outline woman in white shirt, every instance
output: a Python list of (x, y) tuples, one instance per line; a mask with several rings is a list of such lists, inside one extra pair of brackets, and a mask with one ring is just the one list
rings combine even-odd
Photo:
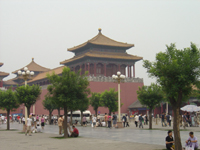
[(97, 119), (95, 114), (92, 120), (93, 120), (93, 125), (96, 129), (96, 121)]

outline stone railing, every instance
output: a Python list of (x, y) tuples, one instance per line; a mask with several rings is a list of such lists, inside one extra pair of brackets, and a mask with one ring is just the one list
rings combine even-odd
[[(88, 76), (88, 80), (90, 81), (99, 82), (115, 82), (112, 78), (112, 77), (101, 76), (97, 76), (91, 75), (92, 76)], [(126, 77), (124, 80), (124, 82), (136, 82), (143, 83), (143, 78), (130, 78)]]

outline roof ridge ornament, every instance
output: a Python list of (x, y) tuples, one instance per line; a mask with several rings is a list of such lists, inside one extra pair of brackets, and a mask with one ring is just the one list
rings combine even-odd
[(100, 28), (98, 29), (99, 33), (101, 33), (102, 29)]

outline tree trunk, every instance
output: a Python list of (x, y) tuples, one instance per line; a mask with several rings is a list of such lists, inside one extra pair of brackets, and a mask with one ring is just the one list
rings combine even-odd
[(64, 137), (67, 138), (68, 138), (68, 134), (67, 123), (67, 116), (68, 114), (67, 109), (68, 108), (64, 107), (64, 117), (65, 115), (64, 120)]
[(95, 110), (95, 114), (97, 117), (97, 113), (98, 109)]
[(109, 114), (111, 117), (111, 111), (109, 109)]
[(52, 111), (49, 111), (49, 124), (50, 126), (51, 122)]
[(29, 118), (30, 112), (30, 107), (27, 107), (27, 118)]
[(73, 119), (72, 121), (73, 110), (71, 110), (70, 121), (71, 119), (70, 125), (72, 125), (72, 123)]
[(60, 108), (56, 109), (58, 110), (58, 119), (60, 116)]
[(180, 108), (172, 105), (174, 113), (173, 126), (175, 141), (175, 150), (182, 150), (182, 147), (180, 135), (179, 120), (179, 112)]
[(152, 129), (152, 109), (149, 109), (149, 129)]
[(10, 111), (11, 110), (7, 109), (7, 130), (10, 130), (10, 117), (9, 114), (10, 116)]
[(83, 111), (81, 111), (81, 126), (83, 126), (83, 120), (82, 122), (83, 116)]

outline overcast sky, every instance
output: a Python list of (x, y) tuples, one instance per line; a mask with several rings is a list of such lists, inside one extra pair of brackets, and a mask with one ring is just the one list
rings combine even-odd
[[(98, 28), (102, 28), (102, 33), (106, 36), (118, 41), (134, 44), (136, 46), (126, 51), (130, 54), (141, 56), (145, 59), (153, 61), (157, 53), (166, 49), (165, 44), (176, 43), (177, 47), (181, 49), (190, 46), (190, 42), (194, 42), (200, 48), (200, 0), (190, 0), (186, 1), (182, 0), (129, 0), (82, 0), (78, 1), (74, 0), (0, 0), (0, 62), (4, 62), (4, 66), (0, 68), (0, 71), (9, 72), (11, 75), (3, 80), (7, 80), (16, 76), (10, 73), (22, 67), (31, 62), (33, 56), (36, 63), (48, 68), (54, 68), (60, 66), (60, 62), (66, 59), (73, 57), (73, 53), (67, 51), (67, 49), (85, 42), (98, 34)], [(142, 67), (143, 61), (136, 62), (136, 77), (144, 78), (144, 84), (148, 85), (156, 80), (148, 77), (146, 70)]]

